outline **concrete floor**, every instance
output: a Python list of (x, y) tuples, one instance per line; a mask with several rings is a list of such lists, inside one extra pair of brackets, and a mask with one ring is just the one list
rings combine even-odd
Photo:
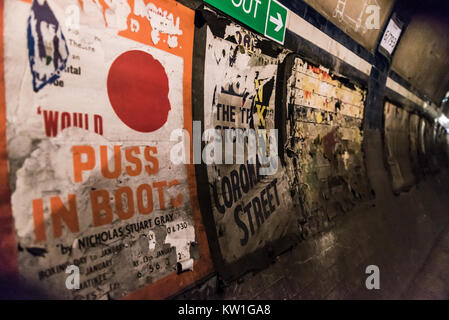
[(432, 249), (425, 263), (406, 292), (404, 293), (403, 298), (406, 299), (420, 300), (425, 299), (440, 299), (449, 300), (449, 227), (448, 225), (438, 239), (435, 245)]

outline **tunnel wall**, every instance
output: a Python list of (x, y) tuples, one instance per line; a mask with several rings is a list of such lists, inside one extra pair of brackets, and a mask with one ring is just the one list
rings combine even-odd
[(302, 208), (302, 216), (299, 220), (301, 232), (305, 238), (326, 227), (328, 221), (349, 210), (359, 201), (370, 197), (370, 189), (363, 160), (364, 156), (362, 148), (363, 135), (362, 124), (366, 94), (366, 90), (360, 88), (347, 78), (340, 77), (321, 66), (314, 66), (300, 58), (292, 56), (293, 65), (287, 76), (288, 80), (285, 84), (288, 104), (282, 110), (287, 114), (286, 137), (285, 167), (290, 179), (290, 186)]
[[(392, 187), (395, 192), (400, 192), (409, 188), (414, 184), (415, 180), (414, 174), (413, 174), (411, 162), (414, 158), (411, 147), (412, 133), (418, 134), (416, 130), (412, 131), (410, 115), (406, 110), (399, 108), (392, 104), (387, 102), (385, 106), (385, 130), (384, 134), (385, 140), (385, 154), (392, 179)], [(416, 141), (418, 137), (416, 136), (412, 141)]]
[[(268, 40), (211, 8), (194, 1), (130, 1), (123, 7), (98, 6), (89, 1), (48, 2), (48, 8), (32, 8), (30, 0), (8, 0), (2, 3), (2, 63), (4, 78), (1, 123), (6, 139), (2, 144), (1, 171), (10, 187), (1, 189), (2, 249), (2, 275), (11, 275), (41, 293), (70, 299), (113, 298), (163, 298), (176, 295), (188, 288), (203, 292), (216, 285), (211, 277), (216, 275), (227, 284), (248, 272), (265, 268), (279, 255), (291, 248), (335, 227), (341, 219), (379, 200), (379, 181), (372, 181), (375, 170), (389, 175), (382, 186), (383, 192), (404, 193), (430, 174), (436, 174), (446, 161), (440, 151), (445, 143), (445, 133), (422, 110), (425, 102), (422, 94), (389, 68), (390, 61), (374, 49), (373, 44), (360, 44), (305, 3), (282, 1), (289, 9), (289, 22), (284, 46)], [(264, 135), (277, 128), (279, 161), (275, 175), (259, 176), (260, 163), (199, 165), (194, 159), (208, 144), (195, 138), (195, 121), (200, 121), (200, 130), (215, 129), (220, 133), (229, 128), (252, 129)], [(170, 110), (155, 109), (152, 114), (140, 114), (131, 105), (119, 106), (122, 101), (138, 104), (144, 97), (132, 100), (129, 93), (139, 94), (140, 84), (127, 84), (136, 80), (151, 83), (162, 96), (157, 105), (168, 105)], [(58, 21), (54, 43), (45, 43), (43, 57), (39, 56), (39, 36), (33, 23), (45, 9)], [(65, 290), (65, 267), (71, 264), (79, 265), (84, 287), (76, 291)], [(62, 22), (73, 7), (80, 7), (80, 30)], [(123, 53), (136, 52), (148, 53), (114, 69)], [(153, 24), (143, 13), (143, 3), (157, 19), (165, 19), (162, 25)], [(171, 164), (173, 146), (182, 151), (180, 158), (189, 164)], [(132, 64), (149, 57), (140, 70), (132, 69), (137, 76), (129, 74)], [(153, 128), (140, 127), (148, 122), (138, 120), (153, 119)], [(145, 78), (156, 71), (162, 74), (160, 79)], [(113, 70), (119, 80), (111, 90)], [(85, 238), (96, 237), (102, 240), (95, 244)], [(56, 127), (49, 127), (51, 117), (56, 117)], [(180, 129), (174, 140), (170, 137), (174, 129)], [(217, 156), (221, 153), (215, 148), (209, 155)], [(146, 72), (145, 66), (152, 63), (154, 68)], [(433, 235), (426, 235), (426, 241), (431, 243)], [(60, 55), (48, 56), (46, 50)], [(53, 58), (64, 63), (58, 67)], [(222, 158), (227, 154), (223, 144)]]

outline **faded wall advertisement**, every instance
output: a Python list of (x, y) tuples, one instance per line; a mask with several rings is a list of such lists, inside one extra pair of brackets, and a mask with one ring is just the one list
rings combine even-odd
[[(12, 209), (16, 232), (19, 274), (22, 281), (56, 297), (72, 299), (98, 299), (119, 298), (162, 278), (172, 279), (178, 271), (194, 272), (200, 255), (194, 248), (200, 241), (202, 256), (208, 250), (203, 233), (196, 230), (201, 223), (195, 203), (195, 189), (192, 185), (193, 171), (187, 166), (170, 163), (170, 150), (174, 143), (169, 138), (172, 130), (180, 128), (191, 130), (191, 103), (190, 90), (194, 19), (194, 12), (171, 0), (140, 0), (118, 1), (69, 0), (65, 1), (39, 0), (30, 1), (6, 0), (4, 4), (4, 33), (7, 146)], [(66, 286), (66, 268), (72, 265), (80, 269), (79, 289), (69, 290)], [(159, 295), (170, 294), (189, 283), (185, 281), (170, 288), (169, 281)], [(202, 264), (200, 274), (207, 264)]]
[(311, 64), (298, 57), (293, 57), (293, 66), (287, 82), (287, 103), (286, 107), (287, 117), (286, 133), (287, 137), (285, 155), (286, 167), (293, 195), (302, 206), (303, 216), (299, 222), (300, 232), (307, 237), (326, 227), (331, 220), (340, 213), (346, 212), (352, 209), (358, 201), (371, 198), (371, 191), (364, 164), (362, 145), (362, 121), (366, 91), (353, 84), (347, 79), (331, 73), (329, 69)]
[(251, 33), (233, 24), (227, 24), (223, 37), (215, 36), (208, 27), (207, 37), (204, 79), (204, 109), (205, 129), (217, 129), (224, 142), (241, 143), (245, 145), (245, 161), (239, 162), (237, 156), (224, 146), (223, 157), (232, 156), (232, 164), (214, 164), (207, 167), (213, 213), (219, 245), (225, 264), (230, 264), (251, 253), (266, 246), (292, 231), (292, 222), (295, 218), (285, 173), (276, 157), (276, 170), (270, 174), (260, 174), (260, 167), (264, 165), (257, 159), (250, 161), (250, 139), (237, 135), (232, 139), (225, 130), (240, 129), (244, 132), (251, 130), (262, 136), (268, 136), (274, 129), (276, 80), (279, 58), (265, 55), (257, 44), (261, 40)]

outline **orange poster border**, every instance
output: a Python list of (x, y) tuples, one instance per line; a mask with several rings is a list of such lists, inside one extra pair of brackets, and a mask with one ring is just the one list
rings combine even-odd
[[(198, 198), (195, 168), (193, 164), (187, 164), (186, 166), (192, 212), (194, 220), (194, 225), (197, 241), (200, 247), (200, 259), (194, 262), (193, 272), (186, 272), (179, 274), (173, 273), (130, 294), (124, 298), (129, 300), (146, 299), (162, 299), (172, 296), (198, 281), (205, 278), (214, 272), (213, 264), (210, 253), (210, 250), (200, 209)], [(191, 18), (192, 32), (185, 34), (185, 41), (182, 58), (184, 59), (183, 82), (184, 123), (184, 129), (189, 132), (190, 140), (190, 163), (193, 163), (193, 143), (192, 128), (193, 124), (192, 111), (192, 78), (193, 56), (194, 32), (195, 32), (194, 21), (195, 11), (180, 4), (173, 0), (174, 5), (185, 7), (185, 10), (191, 11)]]
[[(0, 0), (0, 276), (12, 280), (18, 279), (18, 253), (13, 215), (11, 205), (11, 191), (9, 186), (6, 129), (6, 107), (4, 65), (4, 1)], [(193, 270), (179, 274), (173, 273), (153, 283), (148, 284), (123, 298), (128, 300), (143, 299), (164, 299), (175, 295), (190, 286), (212, 274), (214, 270), (198, 200), (195, 170), (193, 163), (186, 165), (187, 176), (196, 240), (200, 248), (200, 258), (195, 261)], [(190, 133), (190, 155), (193, 155), (192, 118), (192, 69), (194, 34), (194, 11), (183, 6), (187, 10), (191, 11), (191, 19), (192, 31), (185, 34), (185, 44), (189, 45), (183, 48), (184, 69), (183, 75), (184, 129)], [(177, 7), (182, 5), (172, 0)]]
[(12, 213), (12, 209), (10, 200), (11, 194), (9, 180), (7, 154), (6, 123), (6, 107), (4, 65), (4, 0), (0, 1), (0, 270), (1, 274), (0, 277), (12, 281), (17, 280), (18, 276), (17, 244), (16, 242), (14, 221)]

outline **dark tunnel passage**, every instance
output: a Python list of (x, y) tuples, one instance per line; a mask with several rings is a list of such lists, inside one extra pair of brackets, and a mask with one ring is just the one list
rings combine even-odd
[(67, 1), (46, 0), (6, 0), (0, 2), (0, 299), (167, 299), (178, 300), (449, 299), (449, 23), (449, 6), (445, 1), (367, 0), (253, 0), (187, 0)]

